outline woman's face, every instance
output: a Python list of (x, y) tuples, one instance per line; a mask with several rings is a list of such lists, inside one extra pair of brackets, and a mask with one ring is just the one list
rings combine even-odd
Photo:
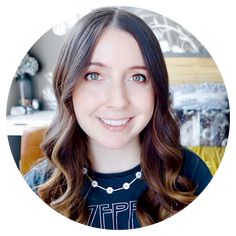
[(140, 49), (136, 41), (131, 35), (126, 32), (116, 28), (107, 28), (100, 38), (92, 54), (89, 64), (84, 73), (79, 79), (77, 84), (73, 92), (73, 105), (76, 117), (79, 125), (93, 142), (108, 148), (121, 148), (131, 142), (137, 142), (139, 134), (143, 130), (150, 120), (152, 116), (154, 108), (154, 92), (151, 83), (151, 78), (145, 66)]

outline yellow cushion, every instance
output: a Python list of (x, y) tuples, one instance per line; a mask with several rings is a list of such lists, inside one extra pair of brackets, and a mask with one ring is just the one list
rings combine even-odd
[(213, 175), (214, 175), (217, 170), (222, 159), (225, 151), (225, 147), (209, 146), (194, 146), (190, 147), (187, 147), (191, 150), (201, 157), (201, 158), (206, 164), (210, 170)]

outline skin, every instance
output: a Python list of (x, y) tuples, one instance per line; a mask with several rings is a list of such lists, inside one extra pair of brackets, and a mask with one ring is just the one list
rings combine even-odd
[(93, 165), (94, 170), (103, 173), (113, 173), (127, 170), (135, 166), (140, 163), (140, 151), (139, 135), (151, 119), (154, 108), (154, 94), (149, 73), (146, 69), (139, 46), (134, 38), (126, 32), (116, 28), (109, 27), (103, 33), (94, 49), (88, 68), (85, 68), (85, 73), (80, 77), (76, 86), (73, 92), (73, 106), (77, 120), (80, 126), (89, 137), (89, 148), (90, 152), (89, 156)]

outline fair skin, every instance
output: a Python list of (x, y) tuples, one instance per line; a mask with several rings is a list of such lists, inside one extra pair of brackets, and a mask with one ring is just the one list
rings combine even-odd
[(154, 107), (154, 93), (151, 84), (151, 79), (144, 63), (140, 49), (135, 39), (128, 33), (119, 29), (110, 27), (105, 30), (95, 46), (89, 65), (79, 80), (73, 92), (73, 104), (76, 117), (80, 126), (89, 137), (89, 148), (90, 152), (89, 157), (93, 165), (94, 170), (101, 173), (114, 173), (124, 171), (132, 168), (140, 163), (140, 155), (141, 151), (139, 139), (139, 135), (151, 119)]

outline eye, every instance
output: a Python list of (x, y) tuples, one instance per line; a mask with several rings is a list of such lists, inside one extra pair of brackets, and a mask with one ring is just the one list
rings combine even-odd
[(94, 81), (99, 80), (100, 75), (99, 74), (95, 72), (90, 72), (92, 73), (88, 73), (85, 75), (85, 79), (89, 80), (93, 80)]
[(141, 74), (136, 74), (132, 76), (129, 78), (129, 81), (133, 81), (141, 83), (141, 82), (145, 82), (146, 80), (146, 76)]

